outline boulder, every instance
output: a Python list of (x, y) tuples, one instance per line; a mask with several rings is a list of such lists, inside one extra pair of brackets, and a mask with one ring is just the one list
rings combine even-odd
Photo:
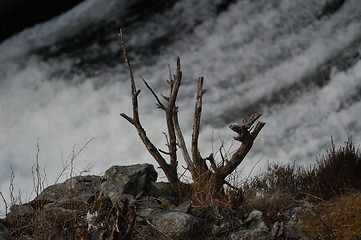
[(134, 197), (140, 194), (149, 192), (150, 184), (156, 181), (157, 177), (157, 173), (154, 168), (152, 164), (135, 164), (137, 165), (123, 166), (113, 166), (106, 171), (101, 183), (100, 190), (101, 194), (108, 195), (111, 199), (116, 201), (125, 195), (130, 195)]
[(63, 183), (56, 184), (48, 187), (42, 192), (38, 195), (32, 203), (35, 204), (38, 202), (42, 202), (44, 204), (48, 203), (57, 202), (63, 200), (75, 198), (81, 201), (87, 202), (95, 193), (97, 189), (100, 184), (101, 177), (97, 176), (79, 176), (68, 179)]

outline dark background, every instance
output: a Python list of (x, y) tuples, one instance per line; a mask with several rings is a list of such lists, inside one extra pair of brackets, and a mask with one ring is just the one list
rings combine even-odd
[(36, 24), (47, 20), (71, 8), (84, 0), (0, 0), (0, 42), (25, 28), (30, 27)]

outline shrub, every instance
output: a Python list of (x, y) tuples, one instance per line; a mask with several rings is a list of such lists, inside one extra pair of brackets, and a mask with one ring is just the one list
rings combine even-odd
[(322, 155), (315, 165), (308, 168), (300, 167), (295, 167), (295, 165), (291, 165), (269, 164), (267, 170), (264, 174), (255, 177), (249, 181), (244, 185), (244, 189), (251, 193), (266, 196), (278, 193), (289, 198), (301, 199), (307, 196), (311, 196), (327, 200), (350, 190), (350, 189), (361, 190), (361, 157), (351, 138), (348, 138), (344, 146), (337, 149), (333, 143), (326, 155)]
[(322, 156), (318, 162), (318, 166), (313, 170), (316, 177), (316, 181), (317, 185), (315, 191), (321, 198), (325, 199), (329, 199), (333, 196), (341, 194), (346, 191), (350, 189), (354, 189), (361, 190), (361, 158), (358, 147), (356, 148), (350, 136), (345, 143), (345, 147), (341, 147), (337, 150), (332, 142), (331, 148), (326, 155)]

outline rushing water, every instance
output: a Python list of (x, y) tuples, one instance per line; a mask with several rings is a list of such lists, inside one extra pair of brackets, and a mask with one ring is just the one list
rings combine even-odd
[[(232, 141), (233, 134), (227, 127), (228, 123), (240, 121), (246, 116), (253, 113), (263, 113), (262, 120), (266, 123), (247, 159), (241, 167), (246, 176), (257, 161), (261, 160), (253, 172), (258, 173), (269, 162), (308, 164), (314, 163), (318, 155), (325, 152), (330, 146), (332, 137), (336, 145), (341, 145), (350, 133), (359, 144), (361, 123), (361, 6), (358, 0), (336, 1), (306, 0), (302, 1), (284, 0), (235, 1), (209, 0), (195, 1), (187, 0), (171, 1), (156, 7), (137, 1), (133, 4), (120, 0), (87, 0), (65, 13), (49, 21), (23, 31), (0, 44), (0, 159), (2, 167), (0, 171), (1, 192), (8, 192), (11, 168), (15, 174), (14, 185), (22, 191), (22, 198), (32, 197), (33, 181), (31, 169), (36, 159), (38, 142), (40, 167), (46, 171), (48, 183), (52, 184), (67, 162), (91, 139), (95, 137), (73, 162), (74, 175), (89, 169), (91, 174), (100, 174), (113, 164), (154, 163), (138, 138), (135, 129), (119, 116), (120, 112), (131, 113), (131, 106), (128, 77), (121, 55), (117, 30), (122, 25), (136, 76), (143, 75), (158, 93), (167, 93), (165, 80), (168, 76), (168, 64), (174, 69), (176, 57), (181, 57), (184, 78), (179, 100), (181, 124), (187, 139), (191, 136), (194, 95), (197, 77), (204, 76), (207, 92), (204, 97), (203, 120), (200, 147), (204, 156), (217, 151), (222, 141), (228, 147), (238, 145)], [(141, 119), (151, 139), (161, 148), (165, 148), (163, 113), (155, 107), (154, 100), (139, 80), (138, 87), (143, 90), (140, 96)]]

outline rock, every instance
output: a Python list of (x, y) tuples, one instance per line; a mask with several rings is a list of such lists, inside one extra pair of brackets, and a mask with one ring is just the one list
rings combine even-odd
[(175, 193), (172, 188), (169, 182), (152, 182), (149, 187), (149, 195), (156, 197), (165, 198), (173, 198), (175, 197)]
[(210, 220), (214, 220), (214, 206), (210, 205), (206, 205), (208, 206), (194, 207), (193, 206), (190, 210), (190, 214), (191, 214), (200, 218)]
[(155, 209), (156, 208), (160, 208), (160, 206), (162, 203), (159, 199), (152, 197), (144, 197), (140, 199), (139, 198), (136, 202), (135, 200), (135, 204), (137, 207), (137, 209), (151, 208)]
[(234, 240), (267, 240), (271, 238), (269, 238), (269, 234), (270, 233), (261, 231), (255, 230), (243, 230), (236, 232), (232, 233), (229, 237), (229, 239)]
[(43, 204), (54, 202), (58, 202), (61, 200), (70, 199), (74, 197), (80, 201), (86, 202), (93, 196), (97, 189), (100, 184), (101, 177), (97, 176), (78, 176), (69, 179), (62, 183), (56, 184), (48, 187), (41, 193), (35, 199), (32, 203), (35, 205), (38, 204), (45, 205)]
[(284, 227), (283, 222), (279, 223), (281, 222), (276, 222), (272, 225), (271, 232), (271, 239), (277, 239), (281, 237), (284, 231)]
[(166, 213), (159, 216), (153, 219), (152, 222), (156, 228), (168, 236), (172, 238), (181, 239), (192, 237), (193, 238), (199, 236), (201, 236), (204, 225), (204, 221), (200, 218), (193, 216), (189, 214), (177, 212), (169, 212), (171, 213)]
[(285, 214), (288, 218), (284, 225), (284, 236), (287, 238), (296, 239), (307, 240), (308, 238), (303, 235), (302, 232), (301, 225), (300, 216), (306, 212), (311, 214), (315, 214), (316, 216), (315, 210), (315, 206), (311, 203), (307, 201), (302, 204), (302, 207), (295, 207), (286, 211)]
[(212, 232), (214, 233), (218, 233), (224, 231), (225, 231), (232, 228), (232, 223), (227, 221), (225, 222), (221, 222), (220, 224), (216, 224), (212, 226)]
[(164, 211), (157, 209), (150, 208), (146, 208), (142, 210), (137, 212), (137, 216), (141, 217), (143, 221), (144, 217), (145, 218), (149, 220), (152, 220), (155, 216), (159, 216)]
[(103, 195), (109, 195), (113, 202), (125, 195), (130, 195), (135, 197), (143, 192), (148, 193), (150, 186), (149, 188), (151, 182), (155, 182), (157, 178), (157, 173), (154, 168), (152, 164), (135, 164), (137, 165), (123, 166), (113, 166), (106, 171), (104, 176), (102, 180), (103, 181), (100, 187), (100, 190)]
[(76, 222), (77, 218), (78, 215), (79, 217), (78, 211), (74, 210), (65, 209), (53, 206), (48, 206), (50, 207), (45, 208), (45, 219), (50, 222), (56, 225), (60, 225), (62, 226), (69, 227), (73, 226)]
[(248, 227), (246, 228), (253, 230), (257, 230), (268, 231), (268, 227), (266, 225), (263, 220), (263, 214), (261, 211), (255, 210), (251, 212), (245, 221), (245, 222), (249, 222)]
[(230, 239), (232, 239), (237, 240), (235, 239), (251, 240), (255, 239), (260, 240), (265, 240), (270, 238), (270, 233), (268, 228), (264, 222), (263, 219), (263, 213), (257, 210), (253, 210), (249, 215), (245, 221), (246, 225), (246, 229), (241, 230), (233, 233), (230, 235)]
[(189, 213), (191, 205), (191, 203), (189, 202), (187, 203), (185, 203), (181, 204), (174, 209), (175, 211), (183, 213)]
[(300, 228), (300, 222), (299, 217), (295, 214), (296, 215), (292, 215), (291, 219), (286, 223), (284, 231), (284, 236), (289, 239), (300, 239), (304, 240), (309, 239), (302, 235), (302, 232)]
[(23, 217), (27, 215), (30, 215), (34, 209), (33, 208), (29, 203), (25, 203), (27, 204), (16, 205), (12, 205), (10, 208), (10, 212), (7, 216), (8, 218)]

